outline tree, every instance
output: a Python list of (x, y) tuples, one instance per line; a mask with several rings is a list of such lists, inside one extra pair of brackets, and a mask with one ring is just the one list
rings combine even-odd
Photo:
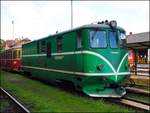
[(0, 52), (4, 50), (4, 45), (5, 41), (2, 39), (0, 39)]

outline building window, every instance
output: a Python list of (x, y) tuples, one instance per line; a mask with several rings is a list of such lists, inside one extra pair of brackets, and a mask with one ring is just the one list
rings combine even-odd
[(62, 52), (62, 41), (63, 37), (61, 36), (62, 37), (57, 37), (57, 51), (58, 53)]

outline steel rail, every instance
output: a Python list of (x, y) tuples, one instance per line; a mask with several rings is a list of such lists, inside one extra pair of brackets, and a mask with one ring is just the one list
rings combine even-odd
[(142, 89), (130, 87), (126, 87), (126, 90), (130, 92), (140, 93), (148, 95), (150, 95), (150, 92)]
[(1, 90), (14, 102), (15, 102), (24, 112), (29, 113), (31, 112), (20, 103), (12, 96), (5, 90), (1, 87), (0, 88)]
[(141, 102), (137, 102), (129, 99), (121, 98), (123, 99), (108, 99), (112, 102), (113, 102), (121, 104), (132, 107), (140, 109), (146, 111), (150, 111), (150, 106), (142, 103)]
[(150, 106), (148, 105), (146, 105), (142, 103), (133, 101), (128, 99), (122, 99), (121, 98), (120, 103), (131, 106), (145, 110), (149, 111), (150, 110)]
[(124, 99), (131, 100), (132, 101), (140, 103), (147, 105), (150, 105), (150, 103), (142, 101), (143, 100), (138, 100), (133, 98), (125, 97), (122, 98)]

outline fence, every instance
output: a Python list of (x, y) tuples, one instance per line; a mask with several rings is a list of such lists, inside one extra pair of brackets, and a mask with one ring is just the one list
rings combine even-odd
[(137, 64), (137, 66), (135, 66), (134, 70), (132, 67), (131, 71), (131, 74), (138, 75), (150, 76), (150, 68), (149, 64)]

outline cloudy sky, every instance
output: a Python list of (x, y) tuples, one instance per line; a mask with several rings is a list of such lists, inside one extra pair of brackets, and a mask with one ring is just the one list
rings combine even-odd
[[(33, 40), (44, 37), (48, 35), (53, 34), (58, 30), (59, 32), (67, 30), (71, 28), (71, 2), (69, 1), (1, 1), (1, 38), (5, 40), (8, 39), (13, 39), (13, 27), (12, 20), (14, 20), (14, 35), (16, 38), (27, 37), (32, 40)], [(104, 1), (73, 1), (73, 28), (86, 24), (89, 24), (93, 22), (105, 20), (116, 20), (118, 24), (118, 26), (120, 26), (126, 29), (127, 33), (132, 32), (134, 33), (145, 32), (149, 31), (149, 1)]]

